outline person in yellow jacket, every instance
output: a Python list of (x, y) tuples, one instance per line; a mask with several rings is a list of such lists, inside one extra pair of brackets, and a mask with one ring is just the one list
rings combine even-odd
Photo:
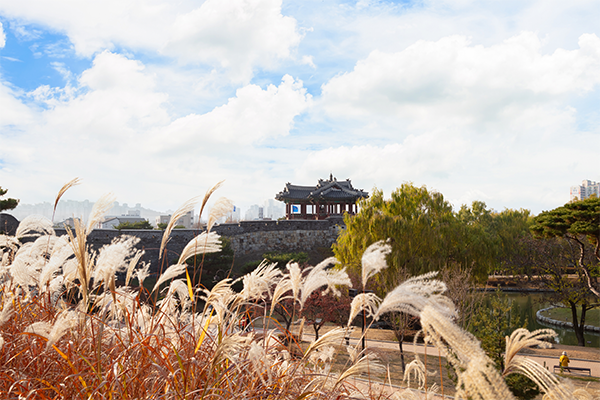
[(564, 368), (566, 368), (569, 373), (570, 371), (570, 369), (568, 368), (570, 360), (569, 359), (566, 352), (564, 351), (563, 350), (562, 354), (559, 359), (559, 363), (561, 371), (562, 373)]

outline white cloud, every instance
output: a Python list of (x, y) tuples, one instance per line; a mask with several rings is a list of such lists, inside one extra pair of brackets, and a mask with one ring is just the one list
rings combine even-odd
[(174, 25), (163, 53), (174, 56), (183, 61), (217, 63), (230, 70), (243, 81), (247, 81), (251, 74), (253, 66), (270, 67), (275, 60), (289, 57), (291, 48), (297, 46), (301, 38), (294, 19), (281, 15), (281, 0), (208, 0), (198, 8), (186, 14), (178, 16)]
[(264, 90), (256, 85), (248, 85), (237, 90), (235, 97), (229, 99), (227, 104), (216, 108), (210, 112), (202, 115), (192, 114), (178, 119), (164, 129), (160, 129), (155, 135), (155, 147), (168, 152), (217, 144), (226, 145), (230, 148), (258, 144), (263, 140), (287, 135), (292, 127), (293, 119), (307, 108), (311, 101), (311, 97), (302, 86), (302, 82), (296, 81), (287, 74), (279, 86), (270, 85)]
[[(46, 108), (30, 112), (32, 119), (22, 115), (14, 117), (15, 126), (3, 132), (0, 160), (9, 161), (11, 172), (2, 169), (5, 186), (27, 181), (43, 181), (40, 185), (21, 189), (26, 197), (40, 191), (49, 191), (75, 176), (80, 176), (92, 184), (85, 195), (92, 200), (108, 190), (117, 191), (121, 198), (143, 198), (171, 208), (190, 197), (200, 194), (197, 186), (188, 182), (215, 182), (227, 178), (237, 183), (235, 187), (250, 191), (256, 182), (268, 183), (268, 175), (260, 172), (269, 169), (274, 156), (259, 147), (264, 140), (288, 135), (295, 117), (309, 108), (311, 98), (301, 83), (286, 75), (278, 86), (269, 85), (263, 89), (255, 84), (242, 87), (223, 105), (203, 114), (192, 114), (175, 120), (166, 110), (168, 96), (156, 90), (155, 77), (142, 63), (111, 52), (104, 52), (95, 56), (92, 67), (80, 74), (75, 87), (67, 85), (64, 89), (41, 86), (30, 96)], [(0, 105), (7, 99), (27, 110), (13, 94), (0, 92)], [(157, 197), (157, 188), (178, 194), (172, 199)], [(255, 179), (240, 178), (239, 170), (256, 175)], [(31, 121), (27, 127), (22, 122), (27, 119)], [(232, 195), (239, 198), (240, 193), (236, 191)], [(278, 162), (285, 161), (277, 155)]]
[(523, 33), (491, 47), (472, 46), (467, 38), (459, 36), (447, 37), (435, 42), (420, 41), (400, 52), (394, 53), (373, 52), (364, 60), (358, 62), (353, 71), (336, 77), (323, 86), (323, 99), (325, 108), (333, 115), (342, 116), (392, 115), (423, 122), (442, 119), (461, 125), (479, 123), (499, 118), (509, 107), (551, 102), (560, 95), (587, 92), (600, 83), (600, 39), (594, 34), (581, 35), (579, 42), (580, 49), (570, 51), (559, 49), (549, 56), (540, 52), (541, 44), (536, 35), (531, 33)]
[(20, 23), (36, 23), (64, 33), (69, 37), (79, 55), (88, 56), (120, 46), (133, 50), (148, 50), (174, 57), (182, 63), (204, 63), (228, 70), (236, 81), (249, 81), (254, 67), (270, 67), (279, 59), (290, 57), (291, 51), (300, 41), (302, 36), (297, 29), (295, 19), (281, 15), (281, 0), (207, 0), (198, 7), (196, 2), (190, 1), (175, 3), (162, 0), (147, 1), (137, 0), (108, 0), (89, 3), (81, 3), (64, 0), (56, 0), (51, 3), (41, 0), (31, 0), (26, 2), (0, 2), (0, 12), (15, 19)]
[(6, 37), (4, 32), (2, 23), (0, 21), (0, 49), (2, 49), (5, 45), (6, 41)]

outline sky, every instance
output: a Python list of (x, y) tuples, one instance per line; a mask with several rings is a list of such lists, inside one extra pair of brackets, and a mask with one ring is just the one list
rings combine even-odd
[(569, 188), (585, 179), (600, 181), (600, 11), (597, 1), (517, 0), (496, 1), (444, 0), (401, 1), (273, 0), (101, 0), (90, 2), (63, 0), (0, 0), (0, 185), (23, 203), (53, 202), (60, 186), (78, 176), (83, 183), (69, 190), (64, 199), (93, 201), (112, 192), (118, 201), (158, 210), (174, 209), (224, 179), (225, 183), (215, 196), (229, 197), (242, 210), (273, 197), (288, 183), (313, 186), (321, 178), (351, 179), (354, 186), (370, 192), (377, 187), (387, 196), (406, 181), (439, 192), (457, 208), (478, 199), (494, 210), (529, 208), (534, 214), (563, 205), (569, 200)]

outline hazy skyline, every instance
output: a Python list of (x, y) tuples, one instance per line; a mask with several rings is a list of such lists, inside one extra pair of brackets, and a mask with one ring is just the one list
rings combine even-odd
[(224, 178), (226, 183), (214, 196), (226, 196), (244, 210), (276, 195), (287, 182), (310, 186), (331, 173), (341, 180), (351, 178), (353, 186), (370, 192), (377, 186), (387, 195), (406, 181), (440, 192), (457, 208), (474, 200), (485, 201), (491, 209), (528, 208), (535, 213), (560, 206), (569, 200), (569, 188), (585, 179), (600, 181), (600, 8), (595, 1), (332, 1), (220, 0), (171, 2), (164, 0), (103, 0), (95, 2), (0, 0), (0, 185), (25, 204), (52, 202), (61, 185), (78, 176), (83, 183), (67, 192), (64, 199), (95, 201), (106, 192), (113, 192), (120, 203), (140, 203), (153, 210), (172, 210)]

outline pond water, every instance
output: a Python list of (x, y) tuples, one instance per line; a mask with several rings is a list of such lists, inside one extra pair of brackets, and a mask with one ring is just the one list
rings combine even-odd
[[(558, 335), (557, 339), (558, 343), (568, 345), (577, 345), (577, 340), (573, 330), (552, 325), (539, 323), (536, 318), (535, 314), (539, 309), (548, 308), (551, 304), (547, 299), (547, 294), (538, 292), (520, 293), (505, 292), (501, 294), (513, 302), (516, 306), (522, 321), (526, 318), (528, 322), (527, 329), (531, 331), (539, 329), (550, 328), (555, 330)], [(586, 341), (586, 346), (600, 348), (600, 334), (586, 331), (584, 336)], [(588, 313), (595, 312), (600, 312), (600, 309), (589, 310)], [(495, 293), (490, 293), (487, 295), (495, 295)]]

